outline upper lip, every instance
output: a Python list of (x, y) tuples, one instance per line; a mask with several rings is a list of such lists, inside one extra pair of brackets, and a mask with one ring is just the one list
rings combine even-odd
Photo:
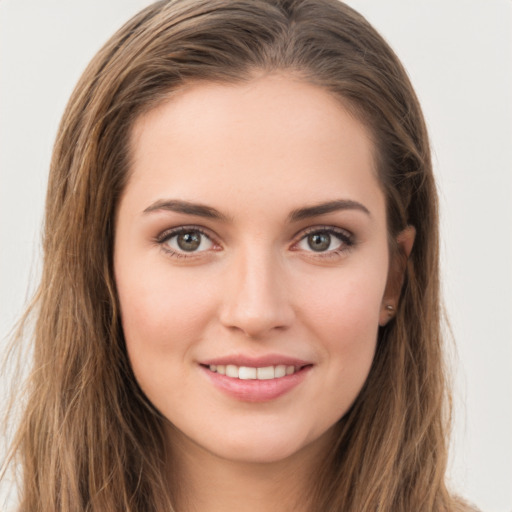
[(301, 367), (311, 365), (311, 362), (296, 358), (277, 354), (268, 354), (256, 357), (253, 357), (240, 354), (235, 354), (202, 361), (199, 363), (206, 366), (215, 365), (230, 365), (259, 368), (260, 367), (276, 366), (281, 365)]

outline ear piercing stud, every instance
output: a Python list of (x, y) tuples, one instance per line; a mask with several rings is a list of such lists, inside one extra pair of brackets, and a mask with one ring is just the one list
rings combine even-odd
[(387, 311), (389, 316), (393, 316), (395, 309), (392, 305), (388, 304), (385, 307)]

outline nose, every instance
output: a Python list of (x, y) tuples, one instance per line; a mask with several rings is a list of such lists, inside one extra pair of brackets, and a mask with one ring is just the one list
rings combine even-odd
[(238, 331), (251, 338), (260, 339), (276, 331), (286, 330), (292, 323), (294, 318), (294, 312), (291, 302), (285, 274), (278, 258), (268, 253), (258, 252), (253, 249), (238, 256), (229, 268), (229, 274), (224, 281), (222, 304), (220, 314), (220, 322), (231, 331)]

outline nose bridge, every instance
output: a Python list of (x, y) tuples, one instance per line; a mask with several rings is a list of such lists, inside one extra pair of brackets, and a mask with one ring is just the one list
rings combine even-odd
[(280, 259), (272, 249), (261, 243), (258, 247), (252, 246), (241, 248), (234, 257), (229, 270), (228, 286), (224, 290), (222, 321), (226, 327), (243, 331), (248, 337), (259, 337), (275, 329), (283, 329), (290, 325), (293, 315), (293, 310), (288, 297), (285, 277)]

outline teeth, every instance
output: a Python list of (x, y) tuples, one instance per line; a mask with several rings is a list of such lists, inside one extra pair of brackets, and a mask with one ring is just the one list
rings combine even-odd
[(276, 378), (280, 378), (295, 373), (299, 368), (292, 365), (282, 365), (262, 367), (257, 367), (259, 368), (231, 365), (210, 365), (209, 367), (210, 371), (233, 378), (237, 378), (243, 380), (268, 380)]
[(239, 378), (239, 369), (237, 366), (233, 365), (226, 365), (226, 376), (234, 378)]
[(275, 371), (273, 366), (268, 366), (270, 367), (265, 367), (257, 368), (257, 376), (258, 380), (267, 380), (274, 379), (275, 375)]
[(286, 374), (286, 366), (284, 365), (277, 365), (275, 369), (275, 378), (277, 378), (284, 377)]
[(238, 372), (238, 378), (244, 380), (256, 379), (257, 377), (257, 370), (256, 368), (248, 367), (239, 367)]

